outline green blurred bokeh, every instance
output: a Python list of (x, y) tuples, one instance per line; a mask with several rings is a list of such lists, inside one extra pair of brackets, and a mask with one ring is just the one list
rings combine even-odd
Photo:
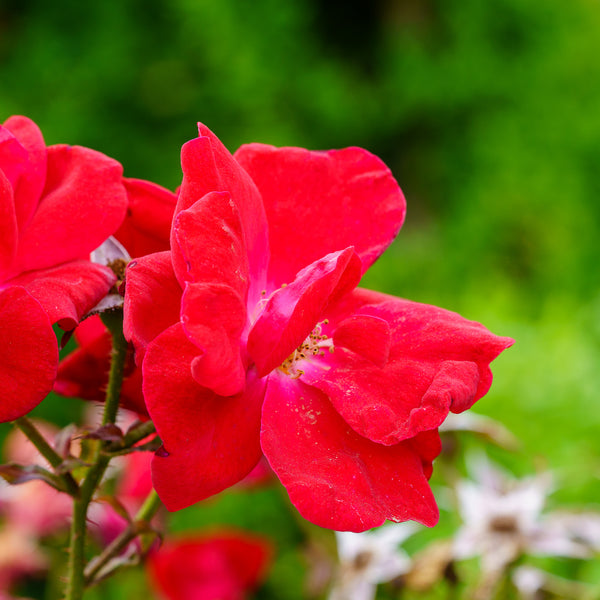
[[(123, 162), (126, 176), (147, 178), (174, 189), (180, 181), (179, 148), (196, 134), (195, 122), (206, 123), (231, 150), (250, 141), (321, 148), (361, 145), (386, 160), (406, 194), (409, 215), (398, 239), (367, 275), (364, 285), (404, 297), (449, 308), (517, 340), (513, 348), (494, 363), (496, 382), (476, 409), (500, 419), (522, 440), (523, 449), (512, 466), (524, 473), (540, 465), (558, 471), (560, 501), (581, 505), (595, 502), (600, 490), (600, 409), (600, 306), (598, 252), (600, 205), (600, 4), (595, 0), (378, 0), (369, 2), (332, 0), (219, 0), (108, 0), (91, 4), (66, 0), (0, 0), (0, 121), (14, 113), (26, 114), (39, 124), (48, 143), (65, 142), (93, 147)], [(176, 518), (177, 527), (185, 528), (197, 518), (191, 513)], [(61, 402), (55, 399), (41, 414), (52, 413)]]

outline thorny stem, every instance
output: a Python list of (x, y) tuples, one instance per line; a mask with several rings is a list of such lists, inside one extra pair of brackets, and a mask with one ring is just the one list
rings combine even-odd
[(147, 530), (151, 520), (162, 505), (162, 504), (155, 490), (152, 490), (128, 527), (104, 549), (102, 553), (90, 561), (85, 570), (85, 584), (88, 585), (95, 583), (95, 578), (112, 559), (118, 557), (137, 536)]
[(54, 450), (34, 425), (27, 417), (24, 416), (17, 419), (15, 423), (53, 468), (57, 476), (61, 479), (65, 486), (66, 491), (73, 497), (79, 496), (79, 486), (69, 472), (61, 473), (59, 469), (63, 462), (63, 458)]
[[(85, 578), (84, 573), (87, 515), (88, 507), (110, 461), (111, 457), (103, 454), (102, 450), (107, 442), (97, 442), (96, 449), (93, 462), (80, 487), (80, 497), (74, 501), (71, 531), (67, 587), (65, 600), (81, 600), (85, 587)], [(112, 335), (112, 355), (102, 425), (115, 422), (119, 404), (119, 399), (123, 380), (125, 360), (127, 353), (127, 343), (122, 333), (123, 319), (122, 310), (102, 314), (103, 321)]]
[(115, 422), (119, 405), (119, 400), (124, 374), (125, 363), (128, 349), (128, 345), (123, 334), (123, 314), (122, 310), (116, 310), (111, 312), (106, 312), (102, 314), (102, 320), (112, 335), (112, 352), (111, 363), (102, 424), (103, 425)]

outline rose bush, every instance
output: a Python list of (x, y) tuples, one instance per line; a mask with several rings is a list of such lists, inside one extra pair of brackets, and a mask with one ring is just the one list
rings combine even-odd
[(3, 391), (3, 401), (0, 407), (0, 421), (9, 421), (25, 415), (41, 401), (51, 389), (56, 375), (58, 356), (57, 342), (52, 327), (55, 323), (65, 330), (72, 330), (82, 317), (105, 295), (116, 279), (110, 268), (90, 263), (89, 254), (119, 227), (125, 215), (127, 200), (121, 179), (122, 169), (119, 163), (98, 152), (83, 147), (62, 145), (46, 146), (39, 128), (29, 119), (16, 115), (0, 126), (0, 339), (0, 385)]
[(427, 481), (440, 446), (437, 429), (449, 412), (462, 412), (487, 392), (493, 379), (488, 364), (513, 341), (494, 335), (479, 324), (445, 310), (357, 288), (362, 275), (392, 241), (404, 221), (406, 200), (388, 168), (375, 156), (359, 148), (322, 152), (251, 144), (240, 148), (233, 157), (210, 130), (200, 125), (200, 135), (182, 148), (183, 179), (171, 231), (171, 249), (134, 260), (128, 268), (125, 301), (125, 334), (135, 345), (137, 362), (142, 364), (146, 405), (165, 447), (153, 459), (153, 482), (166, 507), (175, 511), (235, 484), (253, 468), (263, 452), (301, 514), (318, 525), (341, 530), (361, 531), (391, 521), (413, 519), (432, 526), (438, 519), (437, 507)]

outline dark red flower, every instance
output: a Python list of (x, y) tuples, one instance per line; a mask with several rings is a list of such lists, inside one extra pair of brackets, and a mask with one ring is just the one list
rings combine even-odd
[(89, 254), (120, 226), (125, 214), (126, 196), (121, 180), (122, 167), (115, 161), (93, 150), (76, 146), (58, 145), (47, 147), (37, 126), (26, 117), (14, 116), (0, 126), (0, 339), (0, 386), (3, 391), (3, 401), (0, 407), (0, 421), (9, 421), (27, 413), (39, 403), (51, 389), (56, 373), (58, 358), (56, 339), (52, 329), (53, 322), (66, 330), (73, 329), (82, 317), (104, 296), (116, 279), (109, 269), (89, 262)]
[[(115, 238), (123, 245), (131, 257), (139, 257), (143, 255), (168, 249), (170, 228), (177, 197), (171, 192), (151, 182), (133, 179), (123, 179), (127, 191), (128, 203), (127, 215), (121, 226), (115, 234)], [(81, 398), (86, 400), (103, 401), (110, 367), (111, 336), (98, 316), (92, 316), (81, 323), (74, 334), (79, 347), (60, 362), (54, 390), (64, 396)], [(143, 415), (147, 414), (142, 392), (142, 381), (141, 370), (134, 365), (133, 356), (129, 356), (125, 368), (125, 375), (120, 398), (121, 405)]]
[(229, 530), (209, 535), (189, 536), (183, 539), (166, 541), (161, 548), (150, 556), (148, 567), (152, 583), (161, 596), (169, 600), (242, 600), (247, 597), (247, 593), (257, 587), (266, 572), (271, 552), (270, 544), (265, 539), (243, 532)]
[(127, 276), (125, 329), (143, 363), (145, 401), (165, 447), (153, 460), (153, 484), (169, 510), (180, 509), (236, 483), (256, 465), (262, 450), (301, 514), (318, 525), (340, 530), (366, 530), (388, 520), (414, 519), (431, 526), (438, 520), (437, 508), (427, 481), (440, 446), (437, 429), (449, 412), (462, 412), (487, 392), (493, 379), (488, 364), (513, 341), (493, 335), (481, 325), (449, 311), (356, 288), (361, 276), (394, 239), (404, 220), (405, 199), (390, 171), (378, 158), (359, 148), (322, 152), (250, 144), (241, 148), (233, 158), (211, 132), (201, 125), (201, 136), (182, 147), (183, 180), (171, 232), (171, 251), (149, 255), (130, 265)]

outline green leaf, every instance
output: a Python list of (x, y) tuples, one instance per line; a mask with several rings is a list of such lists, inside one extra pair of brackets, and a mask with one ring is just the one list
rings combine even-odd
[(34, 480), (41, 480), (61, 492), (67, 492), (63, 479), (56, 475), (37, 465), (31, 465), (25, 466), (14, 463), (0, 465), (0, 476), (8, 483), (12, 485), (19, 485)]

